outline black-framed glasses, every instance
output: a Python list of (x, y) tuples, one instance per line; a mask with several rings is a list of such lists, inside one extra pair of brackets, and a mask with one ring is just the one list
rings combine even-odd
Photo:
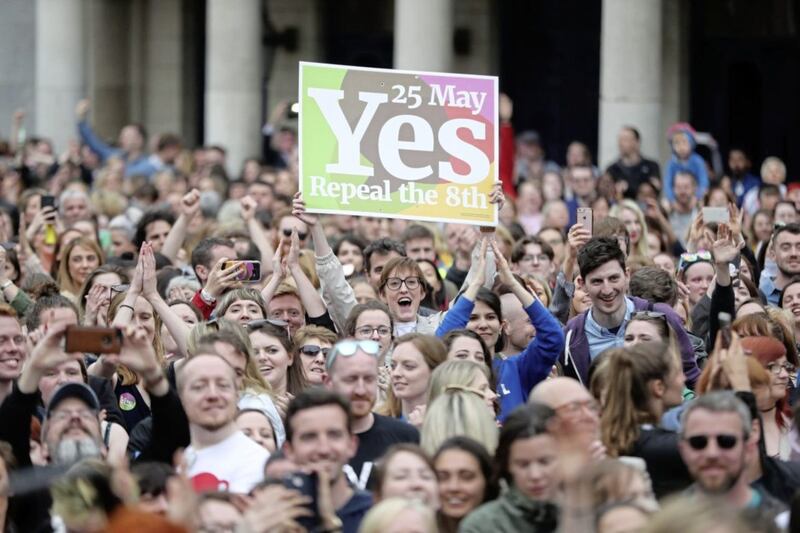
[(695, 435), (685, 438), (690, 447), (696, 451), (700, 451), (705, 449), (712, 438), (715, 438), (717, 445), (720, 449), (729, 450), (735, 447), (739, 441), (739, 436), (730, 434), (719, 434), (714, 436), (708, 435)]
[(371, 326), (363, 326), (356, 329), (355, 332), (359, 337), (371, 337), (375, 331), (380, 337), (384, 337), (388, 336), (393, 332), (389, 326), (379, 326), (375, 327)]
[(309, 345), (304, 345), (299, 348), (299, 352), (303, 355), (308, 356), (314, 358), (320, 353), (327, 358), (328, 353), (330, 352), (330, 348), (323, 348), (317, 345), (307, 344)]
[(420, 287), (421, 283), (421, 279), (418, 277), (409, 277), (405, 278), (391, 277), (386, 280), (386, 287), (390, 290), (395, 291), (399, 290), (404, 283), (408, 290), (412, 291)]
[(379, 342), (371, 340), (345, 340), (337, 343), (329, 352), (325, 362), (326, 369), (330, 369), (338, 356), (351, 357), (360, 350), (371, 356), (378, 356), (381, 350)]
[[(293, 230), (286, 228), (282, 230), (282, 234), (286, 237), (290, 238), (292, 235), (292, 231)], [(307, 238), (308, 234), (307, 232), (298, 232), (298, 236), (299, 240), (304, 240)]]

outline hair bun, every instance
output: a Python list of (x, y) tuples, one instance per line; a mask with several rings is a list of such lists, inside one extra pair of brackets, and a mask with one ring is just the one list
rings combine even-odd
[(39, 299), (57, 295), (60, 294), (60, 289), (54, 281), (50, 280), (45, 280), (33, 286), (30, 290), (30, 296), (34, 301)]

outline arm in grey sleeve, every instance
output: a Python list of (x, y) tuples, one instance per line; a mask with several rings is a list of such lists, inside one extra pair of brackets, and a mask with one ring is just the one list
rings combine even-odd
[(571, 302), (574, 295), (575, 287), (574, 283), (566, 280), (564, 274), (560, 271), (557, 277), (555, 289), (553, 291), (553, 295), (551, 303), (549, 307), (550, 312), (564, 325), (568, 321)]
[(317, 273), (319, 277), (322, 291), (322, 296), (331, 317), (341, 331), (350, 312), (357, 302), (352, 288), (347, 281), (341, 263), (332, 251), (321, 257), (315, 255)]

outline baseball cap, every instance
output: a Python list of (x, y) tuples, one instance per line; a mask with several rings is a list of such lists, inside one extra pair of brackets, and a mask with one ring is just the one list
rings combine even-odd
[(98, 411), (100, 408), (99, 400), (91, 388), (86, 384), (78, 382), (65, 383), (57, 389), (47, 406), (45, 418), (49, 418), (53, 410), (64, 400), (70, 398), (76, 398), (84, 402), (90, 409)]

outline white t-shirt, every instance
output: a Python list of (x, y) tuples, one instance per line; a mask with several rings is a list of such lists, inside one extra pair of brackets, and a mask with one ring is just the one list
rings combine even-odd
[(197, 450), (191, 445), (186, 448), (185, 455), (188, 465), (188, 473), (194, 487), (202, 491), (212, 490), (229, 491), (235, 493), (247, 493), (258, 483), (263, 480), (263, 467), (270, 453), (238, 430), (228, 438), (212, 446)]

